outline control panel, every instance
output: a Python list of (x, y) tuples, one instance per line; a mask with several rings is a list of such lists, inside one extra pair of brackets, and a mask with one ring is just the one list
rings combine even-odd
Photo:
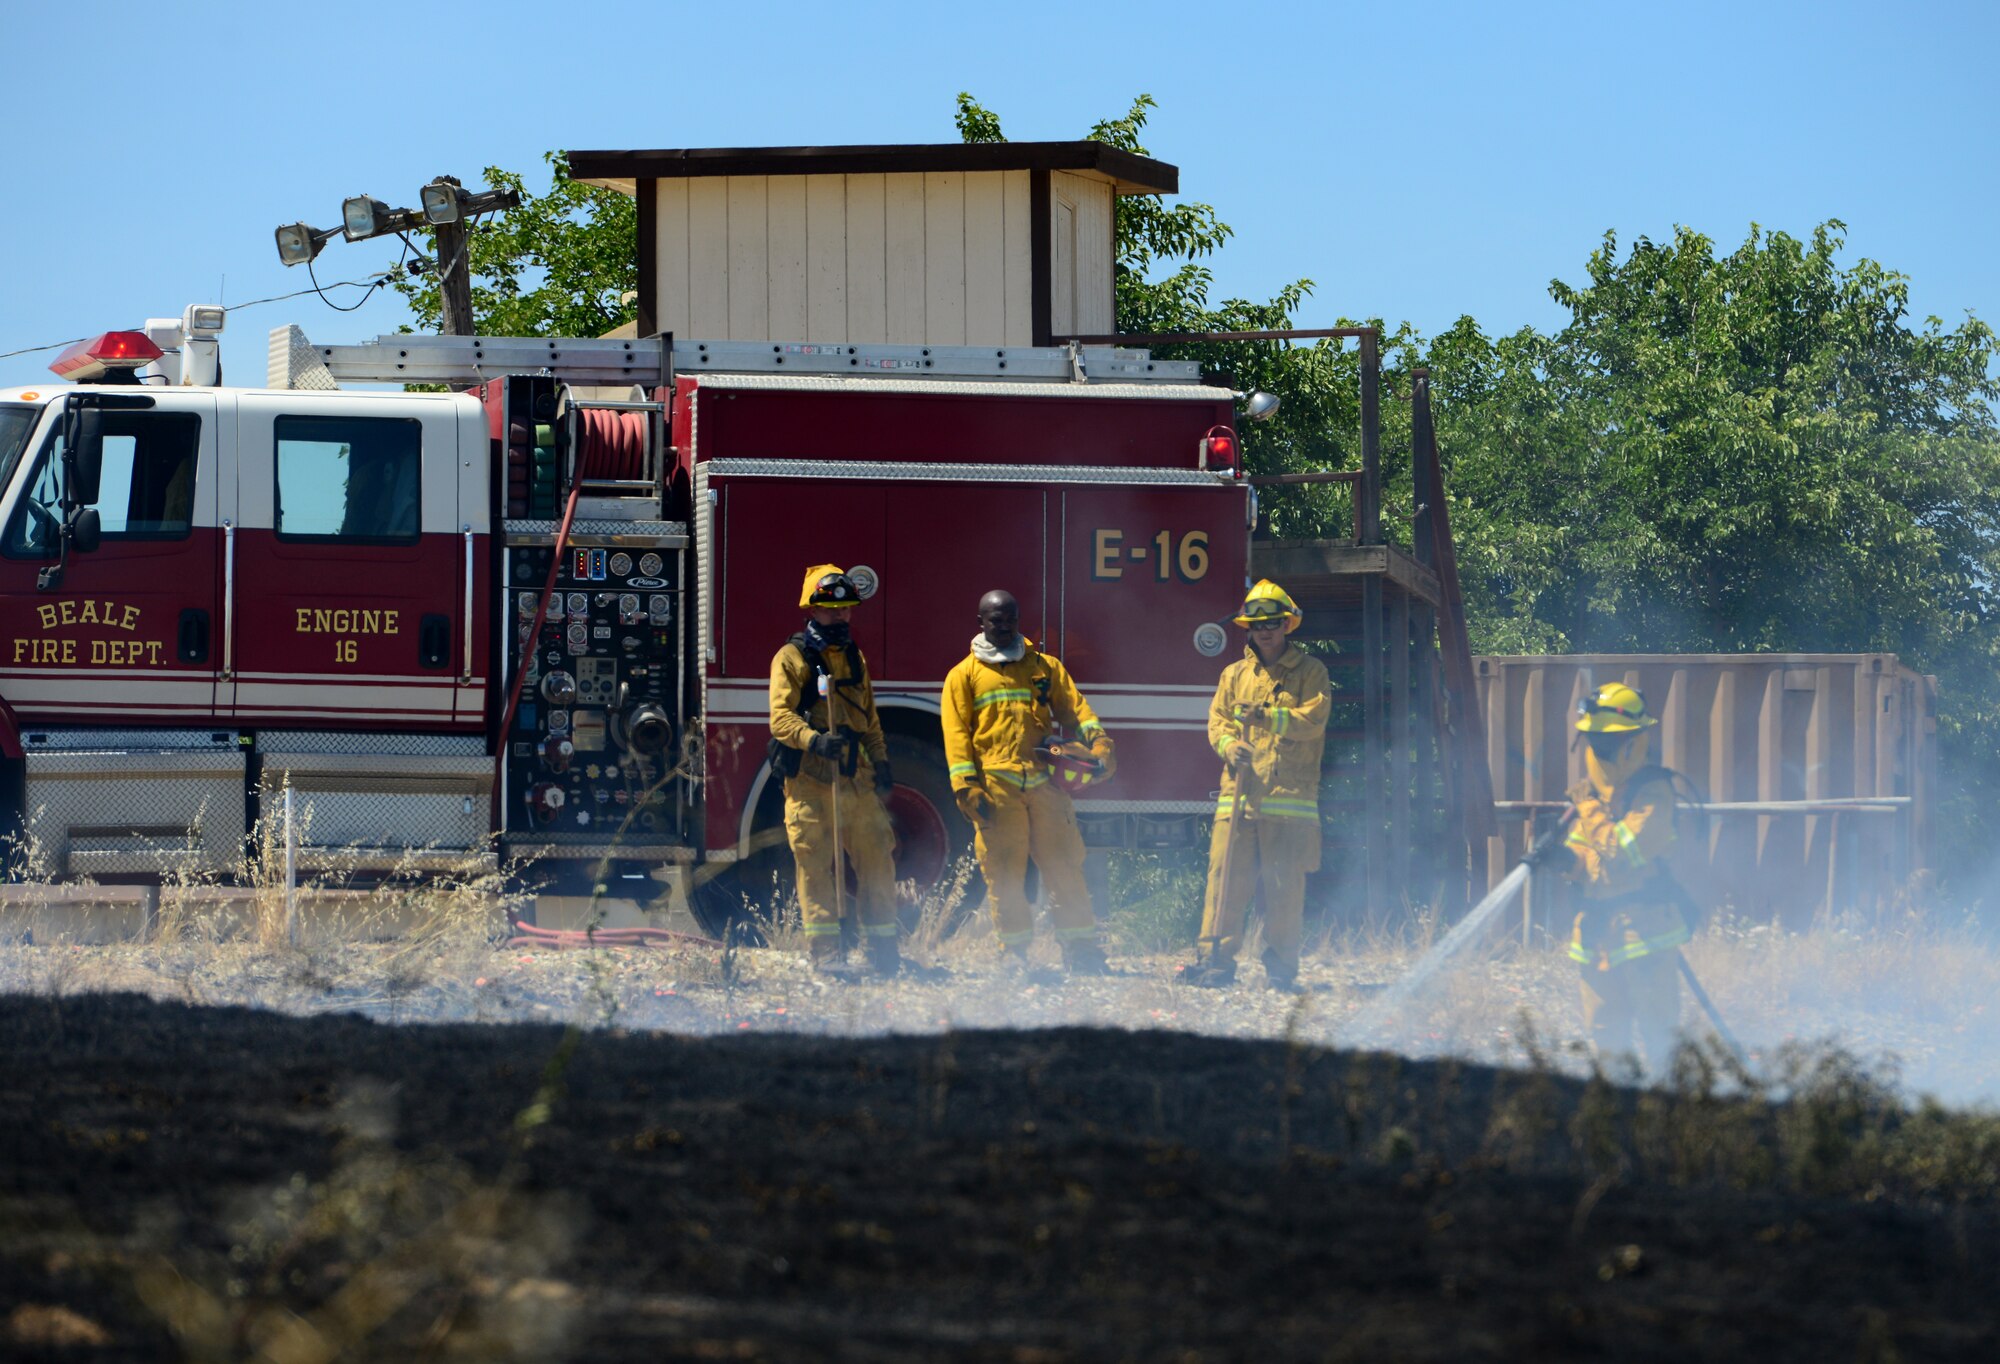
[(676, 773), (684, 692), (682, 670), (684, 537), (619, 535), (595, 544), (582, 535), (565, 546), (543, 609), (554, 547), (513, 543), (505, 550), (511, 667), (526, 668), (520, 699), (507, 740), (507, 826), (510, 834), (536, 833), (555, 843), (648, 845), (680, 839), (686, 787)]

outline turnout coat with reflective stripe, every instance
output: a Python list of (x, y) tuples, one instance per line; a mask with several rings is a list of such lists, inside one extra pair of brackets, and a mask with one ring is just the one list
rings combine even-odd
[(1033, 751), (1059, 722), (1069, 737), (1089, 741), (1103, 734), (1103, 727), (1059, 660), (1039, 651), (1028, 641), (1021, 661), (995, 665), (970, 654), (947, 675), (941, 697), (944, 742), (952, 787), (955, 791), (988, 780), (1004, 781), (1024, 790), (1047, 781), (1049, 775)]
[[(1208, 739), (1219, 757), (1239, 738), (1250, 745), (1255, 776), (1252, 816), (1316, 820), (1326, 725), (1332, 704), (1327, 670), (1321, 662), (1297, 646), (1289, 644), (1273, 665), (1267, 667), (1248, 644), (1244, 658), (1227, 666), (1220, 678), (1209, 712)], [(1236, 790), (1236, 771), (1224, 762), (1217, 817), (1230, 818)], [(1263, 708), (1263, 723), (1238, 723), (1237, 708)]]
[(1566, 840), (1583, 878), (1584, 911), (1577, 916), (1569, 955), (1580, 963), (1611, 967), (1683, 944), (1691, 936), (1666, 875), (1665, 861), (1675, 841), (1676, 799), (1670, 778), (1659, 769), (1628, 791), (1619, 788), (1643, 763), (1645, 749), (1636, 748), (1625, 764), (1607, 767), (1588, 753), (1589, 790), (1575, 793), (1576, 816)]

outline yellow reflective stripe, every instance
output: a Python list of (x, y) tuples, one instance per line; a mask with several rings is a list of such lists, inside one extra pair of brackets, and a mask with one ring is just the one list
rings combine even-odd
[(989, 770), (985, 775), (989, 778), (998, 779), (1023, 790), (1032, 789), (1046, 783), (1049, 779), (1046, 771), (1038, 770), (1022, 773), (1000, 770)]
[[(1319, 813), (1316, 801), (1293, 798), (1266, 797), (1255, 804), (1254, 813), (1262, 817), (1277, 819), (1318, 819)], [(1236, 798), (1233, 794), (1218, 797), (1216, 817), (1224, 819), (1232, 816)]]
[(1622, 944), (1607, 953), (1607, 960), (1614, 965), (1638, 959), (1662, 951), (1674, 948), (1691, 940), (1691, 933), (1684, 924), (1667, 933), (1635, 943)]
[(1030, 689), (996, 689), (976, 696), (973, 703), (975, 709), (1008, 701), (1032, 702), (1034, 695)]
[(977, 763), (970, 762), (952, 763), (948, 769), (948, 776), (970, 775), (978, 771)]
[(1629, 862), (1636, 867), (1644, 867), (1648, 860), (1644, 855), (1637, 851), (1637, 837), (1620, 821), (1613, 826), (1617, 838)]
[(997, 935), (998, 939), (1003, 945), (1012, 946), (1024, 944), (1031, 942), (1034, 935), (1032, 930), (1010, 933), (1001, 933)]
[(1282, 737), (1288, 730), (1290, 718), (1290, 708), (1279, 706), (1274, 706), (1269, 713), (1270, 727), (1274, 737)]
[(1594, 958), (1573, 938), (1568, 946), (1568, 954), (1571, 959), (1582, 964), (1590, 964)]
[(1091, 740), (1105, 733), (1103, 725), (1099, 722), (1093, 720), (1082, 724), (1079, 728), (1079, 736), (1085, 740)]
[(1229, 747), (1235, 740), (1233, 736), (1225, 735), (1212, 743), (1212, 747), (1218, 756), (1226, 758)]
[(839, 934), (840, 930), (838, 921), (831, 923), (821, 923), (817, 922), (805, 924), (803, 928), (804, 934), (809, 937), (830, 936)]
[(898, 926), (894, 921), (885, 923), (871, 924), (864, 925), (864, 931), (868, 936), (894, 938), (898, 933)]

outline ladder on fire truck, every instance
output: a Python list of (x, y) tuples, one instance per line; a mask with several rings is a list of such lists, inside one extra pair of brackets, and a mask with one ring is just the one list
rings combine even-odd
[(660, 387), (676, 373), (762, 372), (852, 376), (975, 378), (1016, 381), (1199, 383), (1199, 363), (1156, 359), (1148, 351), (1121, 345), (1010, 347), (679, 341), (669, 336), (634, 339), (393, 335), (354, 345), (314, 345), (295, 324), (272, 330), (267, 365), (268, 387), (280, 389), (333, 389), (344, 383), (474, 384), (502, 376), (548, 374), (574, 385)]

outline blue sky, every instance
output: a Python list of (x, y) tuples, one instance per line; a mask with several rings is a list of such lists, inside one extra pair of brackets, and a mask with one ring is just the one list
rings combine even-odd
[[(1849, 256), (1865, 254), (1911, 276), (1913, 312), (2000, 321), (2000, 113), (1993, 96), (2000, 4), (1561, 6), (1360, 5), (930, 6), (432, 5), (126, 7), (13, 28), (0, 111), (13, 150), (0, 217), (0, 352), (86, 334), (217, 299), (233, 303), (306, 287), (305, 272), (279, 266), (270, 234), (280, 222), (336, 223), (341, 198), (361, 191), (402, 204), (438, 172), (475, 182), (483, 165), (529, 168), (549, 149), (950, 141), (953, 96), (972, 90), (1018, 139), (1072, 138), (1143, 90), (1161, 102), (1146, 136), (1154, 155), (1180, 166), (1185, 195), (1214, 203), (1238, 235), (1215, 263), (1220, 293), (1261, 297), (1298, 275), (1318, 282), (1300, 325), (1372, 313), (1434, 333), (1465, 312), (1493, 331), (1558, 322), (1547, 281), (1576, 278), (1601, 234), (1666, 236), (1680, 222), (1734, 245), (1753, 221), (1802, 235), (1830, 216), (1849, 224)], [(380, 293), (358, 312), (340, 316), (311, 296), (232, 315), (225, 366), (233, 382), (261, 382), (267, 329), (294, 320), (320, 341), (356, 341), (396, 328), (400, 302)], [(320, 259), (322, 282), (354, 278), (392, 262), (395, 244), (333, 242)], [(0, 359), (0, 384), (42, 382), (51, 354)]]

